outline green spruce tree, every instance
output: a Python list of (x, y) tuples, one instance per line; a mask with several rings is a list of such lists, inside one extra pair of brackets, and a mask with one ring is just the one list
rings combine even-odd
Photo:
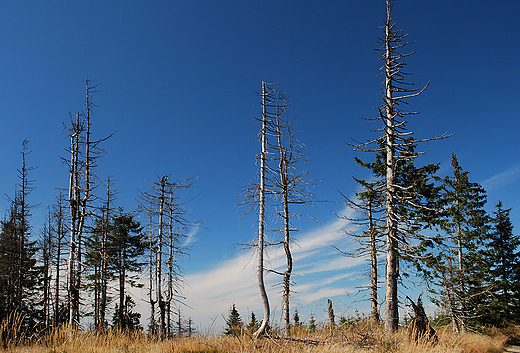
[(249, 334), (253, 334), (259, 328), (260, 324), (258, 321), (254, 312), (251, 312), (251, 314), (249, 322), (246, 328), (247, 328), (247, 331)]
[(295, 311), (293, 317), (294, 326), (298, 327), (300, 324), (300, 319), (298, 309), (295, 309)]
[[(41, 295), (39, 295), (40, 281), (42, 277), (42, 268), (37, 264), (36, 255), (37, 251), (36, 242), (28, 240), (28, 223), (21, 213), (21, 199), (18, 194), (12, 202), (6, 218), (1, 222), (0, 237), (0, 288), (0, 321), (15, 312), (22, 315), (25, 328), (33, 329), (42, 317)], [(24, 238), (20, 235), (24, 232)]]
[[(416, 162), (420, 153), (416, 152), (417, 142), (414, 138), (410, 137), (403, 141), (394, 158), (393, 199), (393, 206), (392, 223), (395, 227), (392, 237), (393, 249), (397, 255), (397, 261), (396, 272), (399, 282), (404, 278), (415, 275), (415, 269), (420, 266), (420, 255), (417, 248), (418, 244), (432, 241), (423, 232), (436, 218), (435, 206), (439, 197), (440, 187), (435, 184), (435, 174), (439, 168), (439, 164), (428, 164), (417, 167)], [(347, 205), (357, 209), (364, 213), (362, 217), (348, 219), (356, 224), (365, 227), (363, 233), (355, 236), (361, 241), (361, 246), (353, 256), (370, 255), (371, 299), (372, 308), (371, 317), (375, 322), (379, 321), (377, 292), (378, 288), (378, 256), (386, 236), (386, 246), (389, 247), (388, 213), (381, 214), (384, 209), (387, 191), (384, 186), (386, 171), (387, 152), (384, 146), (384, 140), (378, 141), (380, 147), (377, 151), (373, 162), (365, 162), (358, 158), (354, 158), (358, 164), (372, 171), (372, 181), (355, 179), (361, 186), (361, 190), (356, 195), (359, 201), (353, 202), (347, 199)]]
[[(135, 303), (131, 296), (127, 295), (124, 304), (122, 311), (117, 303), (116, 304), (115, 311), (113, 316), (112, 323), (113, 327), (119, 329), (123, 329), (123, 325), (126, 331), (140, 331), (143, 329), (140, 323), (141, 314), (133, 311)], [(120, 320), (122, 316), (123, 320)], [(123, 312), (123, 315), (120, 313)]]
[(30, 152), (27, 148), (28, 140), (24, 140), (22, 146), (22, 166), (18, 171), (19, 183), (13, 199), (10, 199), (10, 207), (5, 215), (0, 227), (0, 321), (9, 315), (15, 313), (22, 314), (24, 329), (37, 329), (37, 325), (44, 317), (44, 302), (40, 291), (43, 287), (43, 268), (37, 263), (36, 254), (38, 249), (35, 241), (31, 241), (30, 211), (32, 207), (28, 201), (30, 193), (34, 188), (33, 181), (29, 179), (29, 172), (35, 168), (27, 166), (26, 159)]
[(493, 226), (490, 235), (490, 239), (486, 255), (487, 261), (490, 265), (489, 279), (492, 295), (486, 297), (487, 300), (480, 305), (479, 316), (480, 323), (489, 325), (502, 326), (520, 323), (520, 236), (513, 234), (513, 227), (510, 217), (510, 213), (511, 209), (504, 209), (501, 200), (495, 206), (496, 210), (493, 213), (492, 222)]
[(462, 169), (454, 153), (452, 159), (453, 175), (440, 179), (442, 186), (441, 196), (436, 207), (439, 212), (439, 216), (436, 221), (437, 237), (431, 241), (423, 243), (421, 251), (425, 260), (421, 269), (434, 296), (433, 300), (450, 314), (453, 331), (458, 333), (476, 319), (478, 307), (489, 288), (486, 284), (486, 278), (489, 273), (489, 266), (485, 259), (485, 246), (489, 228), (489, 218), (484, 208), (486, 201), (486, 192), (480, 185), (469, 181), (469, 172)]
[(124, 214), (122, 208), (119, 208), (119, 215), (115, 216), (112, 222), (111, 231), (109, 238), (109, 251), (112, 261), (109, 265), (114, 273), (114, 278), (118, 280), (119, 285), (117, 290), (117, 294), (119, 298), (118, 311), (120, 326), (121, 329), (126, 330), (131, 323), (126, 320), (125, 313), (126, 306), (125, 302), (127, 296), (126, 291), (126, 286), (137, 287), (141, 287), (144, 285), (138, 282), (139, 277), (138, 273), (145, 264), (143, 257), (147, 244), (142, 241), (142, 228), (139, 222), (135, 221), (132, 215)]
[(316, 322), (315, 318), (313, 314), (311, 314), (309, 324), (309, 328), (308, 328), (311, 333), (313, 333), (315, 332), (317, 327), (316, 326)]
[(226, 321), (226, 325), (227, 325), (224, 331), (225, 336), (226, 335), (230, 335), (237, 336), (241, 334), (243, 327), (243, 323), (239, 313), (234, 303), (233, 304), (228, 318)]

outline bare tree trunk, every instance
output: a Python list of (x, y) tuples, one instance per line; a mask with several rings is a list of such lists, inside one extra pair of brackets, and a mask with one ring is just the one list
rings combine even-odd
[(263, 336), (266, 332), (270, 316), (270, 311), (268, 298), (264, 282), (264, 261), (265, 239), (264, 229), (265, 225), (265, 181), (267, 145), (267, 104), (266, 97), (267, 95), (265, 82), (262, 82), (262, 120), (261, 143), (262, 147), (260, 158), (260, 174), (259, 197), (259, 206), (258, 245), (258, 271), (257, 275), (259, 288), (263, 304), (263, 311), (264, 315), (261, 326), (259, 328), (254, 334), (256, 338)]
[[(283, 245), (286, 256), (286, 260), (287, 264), (286, 269), (283, 274), (283, 306), (284, 328), (284, 333), (286, 337), (291, 337), (290, 310), (290, 278), (292, 273), (293, 261), (290, 246), (290, 225), (289, 202), (289, 182), (288, 167), (287, 150), (282, 143), (282, 137), (280, 117), (281, 113), (277, 111), (276, 122), (276, 128), (279, 158), (278, 170), (280, 179), (280, 185), (282, 197), (282, 206), (283, 210), (282, 217), (284, 225), (283, 229), (284, 235)], [(290, 132), (288, 130), (288, 138), (291, 139)]]
[(100, 284), (100, 292), (101, 290), (99, 309), (99, 321), (100, 329), (104, 331), (106, 328), (106, 317), (107, 295), (107, 273), (108, 259), (107, 248), (108, 236), (110, 232), (110, 222), (111, 218), (110, 213), (110, 204), (112, 196), (110, 190), (110, 175), (107, 179), (107, 200), (105, 206), (105, 210), (102, 221), (102, 234), (101, 245)]
[(125, 290), (125, 279), (126, 281), (125, 275), (126, 273), (125, 268), (125, 264), (126, 254), (124, 250), (119, 259), (120, 263), (119, 268), (120, 266), (119, 281), (119, 313), (120, 327), (124, 332), (127, 328), (127, 318), (125, 314), (125, 297), (126, 299)]
[(370, 252), (370, 261), (371, 269), (370, 273), (371, 285), (370, 283), (371, 291), (371, 318), (374, 323), (378, 323), (380, 319), (379, 315), (378, 304), (378, 266), (377, 252), (376, 237), (377, 233), (375, 228), (372, 211), (372, 201), (369, 195), (368, 204), (368, 213), (369, 229), (368, 229), (370, 238), (369, 242)]
[(42, 247), (43, 255), (42, 253), (43, 271), (43, 313), (44, 315), (43, 320), (46, 327), (50, 326), (51, 298), (51, 281), (52, 277), (51, 272), (51, 256), (53, 249), (53, 233), (51, 221), (52, 221), (52, 215), (49, 207), (47, 219), (47, 223), (44, 227), (43, 232), (44, 232), (42, 242), (43, 242)]
[[(79, 327), (80, 289), (81, 287), (82, 265), (82, 239), (85, 223), (89, 212), (88, 208), (91, 195), (91, 170), (93, 166), (94, 157), (91, 156), (92, 149), (95, 144), (91, 140), (91, 132), (90, 115), (93, 104), (91, 100), (91, 93), (95, 91), (96, 86), (91, 86), (88, 78), (86, 81), (86, 113), (83, 115), (85, 120), (80, 122), (80, 114), (76, 114), (76, 122), (71, 122), (71, 152), (69, 190), (69, 194), (71, 225), (70, 229), (71, 237), (70, 241), (71, 245), (69, 259), (69, 323), (74, 327)], [(85, 159), (82, 164), (80, 161), (80, 144), (84, 143), (85, 153)], [(80, 135), (85, 130), (85, 139), (83, 143), (80, 139)], [(82, 179), (85, 182), (82, 189)], [(80, 177), (83, 172), (83, 179)]]
[[(458, 264), (458, 271), (459, 285), (459, 289), (461, 293), (465, 293), (465, 282), (464, 280), (465, 272), (463, 264), (463, 256), (462, 237), (462, 233), (461, 226), (458, 222), (457, 227), (457, 242)], [(460, 300), (461, 322), (461, 326), (459, 331), (464, 331), (465, 327), (466, 321), (464, 317), (466, 310), (464, 299)], [(457, 196), (457, 208), (459, 201)]]
[(178, 313), (177, 330), (177, 338), (182, 338), (182, 323), (181, 310), (182, 309), (178, 308)]
[[(78, 227), (76, 237), (76, 268), (77, 268), (74, 280), (73, 311), (76, 316), (72, 319), (72, 323), (79, 327), (80, 311), (79, 312), (80, 300), (80, 295), (82, 271), (82, 239), (84, 227), (88, 213), (88, 205), (90, 198), (91, 186), (90, 184), (92, 159), (90, 155), (91, 150), (90, 131), (91, 126), (90, 121), (90, 116), (91, 102), (90, 91), (91, 89), (89, 80), (87, 78), (86, 83), (86, 119), (85, 164), (85, 187), (83, 191), (83, 198), (81, 198), (81, 192), (79, 176), (79, 170), (77, 176), (77, 184), (78, 192), (76, 196), (78, 204)], [(78, 126), (79, 124), (79, 113), (78, 115)]]
[(161, 191), (159, 210), (159, 223), (157, 249), (156, 279), (156, 288), (157, 300), (159, 307), (160, 311), (159, 334), (160, 338), (163, 339), (165, 338), (166, 328), (166, 310), (165, 303), (162, 292), (162, 261), (164, 228), (163, 217), (164, 215), (165, 197), (166, 177), (162, 177), (160, 181)]
[(393, 64), (391, 28), (391, 0), (386, 0), (387, 12), (387, 16), (385, 24), (385, 122), (386, 127), (385, 131), (386, 147), (386, 204), (387, 226), (387, 252), (386, 275), (386, 296), (385, 327), (386, 331), (393, 332), (397, 330), (399, 317), (398, 312), (398, 296), (397, 292), (398, 278), (398, 248), (397, 219), (395, 209), (395, 189), (394, 185), (395, 171), (394, 160), (395, 162), (395, 149), (394, 145), (395, 133), (394, 121), (395, 115), (393, 92), (394, 92), (393, 81), (394, 73), (392, 72)]
[(173, 195), (171, 189), (169, 193), (170, 195), (168, 204), (169, 218), (168, 216), (169, 234), (168, 233), (169, 240), (169, 244), (168, 273), (168, 281), (167, 288), (168, 292), (167, 301), (167, 325), (168, 337), (171, 337), (172, 332), (171, 325), (171, 317), (172, 313), (171, 308), (171, 303), (173, 299), (173, 275), (174, 249), (175, 243), (174, 245), (173, 216), (173, 211), (172, 207), (173, 203), (172, 197)]
[(53, 323), (54, 327), (58, 327), (60, 320), (60, 294), (61, 260), (61, 256), (63, 241), (66, 234), (64, 227), (63, 195), (60, 191), (60, 193), (56, 207), (54, 217), (56, 220), (56, 226), (55, 233), (57, 237), (56, 240), (56, 258), (55, 271), (56, 275), (54, 293), (55, 291), (54, 316), (54, 321)]
[(149, 291), (150, 313), (150, 329), (153, 334), (156, 334), (155, 329), (156, 331), (155, 314), (155, 305), (156, 301), (153, 298), (153, 288), (154, 280), (153, 282), (154, 263), (153, 259), (154, 259), (153, 233), (152, 230), (153, 224), (152, 226), (153, 216), (151, 210), (150, 213), (149, 235), (148, 239), (149, 243)]
[(29, 210), (30, 208), (27, 203), (27, 197), (33, 188), (29, 185), (32, 183), (28, 178), (28, 172), (33, 168), (27, 167), (26, 160), (27, 155), (31, 152), (27, 148), (29, 141), (28, 139), (24, 139), (22, 143), (22, 168), (18, 170), (20, 182), (20, 190), (15, 197), (15, 203), (17, 198), (19, 199), (19, 216), (14, 219), (15, 223), (15, 234), (17, 235), (18, 245), (18, 254), (17, 263), (12, 265), (17, 267), (15, 282), (15, 307), (22, 311), (24, 291), (23, 289), (24, 285), (23, 281), (24, 275), (24, 262), (26, 243), (26, 239), (29, 223), (28, 225)]
[(286, 270), (283, 275), (284, 288), (283, 297), (283, 304), (284, 320), (285, 334), (286, 338), (291, 336), (290, 311), (290, 278), (292, 273), (293, 263), (290, 247), (289, 215), (287, 195), (287, 190), (285, 187), (285, 191), (283, 196), (284, 208), (284, 248), (286, 256), (287, 264)]
[(54, 307), (54, 321), (53, 323), (54, 327), (57, 327), (59, 323), (60, 309), (60, 295), (59, 297), (60, 289), (60, 272), (61, 268), (60, 264), (61, 260), (61, 238), (58, 233), (58, 239), (56, 251), (56, 264), (55, 268), (56, 276), (54, 293), (55, 291), (54, 300), (55, 300)]
[[(455, 301), (453, 297), (453, 292), (451, 287), (445, 275), (443, 273), (442, 276), (448, 303), (448, 307), (452, 323), (452, 331), (457, 334), (460, 333), (460, 328), (456, 313), (455, 312)], [(450, 264), (450, 272), (452, 272), (451, 269), (451, 259), (449, 260)], [(453, 278), (453, 274), (451, 274), (452, 279)]]
[(72, 123), (71, 140), (71, 155), (70, 168), (69, 191), (70, 215), (70, 234), (69, 257), (68, 265), (69, 269), (68, 281), (69, 289), (68, 297), (69, 307), (69, 322), (72, 327), (77, 327), (78, 321), (78, 307), (76, 304), (79, 300), (79, 289), (76, 285), (76, 278), (78, 274), (78, 260), (77, 256), (78, 238), (79, 195), (79, 137), (80, 133), (79, 116), (79, 112), (76, 116), (76, 124)]

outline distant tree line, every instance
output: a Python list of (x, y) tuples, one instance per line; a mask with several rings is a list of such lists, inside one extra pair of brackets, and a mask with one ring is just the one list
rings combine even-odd
[[(151, 312), (149, 332), (162, 338), (193, 333), (193, 322), (181, 316), (183, 277), (181, 262), (188, 250), (183, 241), (191, 227), (199, 223), (188, 219), (184, 206), (187, 201), (180, 201), (177, 190), (193, 187), (195, 179), (172, 181), (169, 175), (162, 176), (152, 186), (151, 191), (143, 192), (141, 201), (135, 211), (127, 212), (115, 202), (117, 193), (109, 176), (105, 183), (97, 178), (95, 171), (99, 158), (104, 152), (100, 147), (101, 143), (113, 135), (97, 140), (91, 137), (93, 98), (98, 86), (92, 86), (87, 78), (85, 112), (70, 115), (70, 122), (65, 128), (72, 144), (66, 150), (69, 157), (61, 157), (69, 172), (69, 188), (59, 189), (55, 204), (48, 207), (48, 214), (37, 237), (31, 224), (31, 211), (35, 206), (29, 202), (34, 185), (31, 173), (35, 168), (28, 166), (28, 139), (22, 142), (21, 167), (18, 171), (19, 182), (0, 226), (0, 322), (14, 314), (23, 318), (24, 330), (37, 331), (67, 323), (77, 328), (87, 325), (99, 331), (114, 327), (124, 331), (142, 330), (141, 314), (134, 311), (135, 302), (129, 289), (143, 287), (146, 276), (136, 275), (147, 269)], [(139, 212), (150, 221), (145, 227), (136, 218)], [(160, 312), (153, 311), (157, 303)]]

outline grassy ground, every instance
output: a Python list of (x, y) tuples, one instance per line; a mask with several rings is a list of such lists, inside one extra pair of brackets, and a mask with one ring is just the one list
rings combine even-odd
[(158, 341), (140, 333), (127, 334), (116, 331), (109, 331), (103, 334), (97, 333), (82, 333), (72, 332), (66, 327), (42, 335), (17, 339), (12, 337), (20, 337), (24, 335), (7, 334), (9, 327), (0, 328), (0, 337), (5, 351), (35, 353), (81, 353), (108, 352), (121, 353), (188, 352), (208, 353), (241, 352), (280, 352), (284, 353), (303, 352), (307, 353), (322, 352), (330, 353), (349, 352), (381, 352), (426, 353), (432, 352), (445, 353), (502, 352), (510, 337), (520, 334), (520, 327), (511, 328), (509, 333), (497, 330), (489, 330), (488, 334), (466, 333), (455, 335), (447, 328), (437, 328), (438, 343), (434, 344), (423, 342), (418, 343), (410, 342), (405, 327), (392, 335), (385, 334), (380, 326), (371, 328), (370, 324), (362, 322), (347, 328), (337, 329), (332, 333), (327, 328), (310, 333), (305, 329), (295, 329), (293, 335), (298, 341), (289, 341), (278, 338), (265, 338), (255, 341), (250, 335), (244, 334), (238, 337), (234, 337), (211, 334), (200, 334), (196, 337)]

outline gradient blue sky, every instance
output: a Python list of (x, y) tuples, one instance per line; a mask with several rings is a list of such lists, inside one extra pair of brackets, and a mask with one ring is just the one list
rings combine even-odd
[[(344, 293), (357, 291), (361, 264), (338, 256), (329, 245), (348, 247), (349, 241), (341, 236), (342, 223), (333, 213), (345, 213), (338, 190), (349, 195), (357, 188), (350, 176), (369, 177), (352, 159), (356, 155), (346, 142), (372, 139), (371, 125), (358, 118), (376, 116), (381, 82), (376, 50), (385, 14), (384, 0), (316, 1), (18, 1), (4, 0), (0, 12), (0, 146), (2, 165), (0, 192), (13, 196), (23, 138), (30, 138), (28, 164), (39, 167), (32, 174), (36, 188), (29, 201), (40, 206), (34, 209), (33, 225), (35, 234), (56, 194), (55, 188), (67, 186), (67, 171), (60, 161), (69, 142), (62, 128), (69, 115), (83, 109), (85, 77), (101, 85), (94, 99), (96, 107), (92, 130), (98, 139), (118, 130), (103, 146), (108, 154), (99, 162), (98, 177), (114, 176), (119, 194), (118, 204), (128, 210), (136, 207), (139, 190), (148, 190), (148, 181), (170, 172), (173, 179), (197, 176), (196, 189), (180, 195), (186, 198), (201, 194), (187, 206), (190, 213), (207, 227), (191, 233), (191, 256), (183, 261), (188, 283), (186, 314), (205, 326), (213, 316), (221, 319), (234, 301), (244, 317), (253, 310), (261, 317), (261, 305), (249, 252), (239, 252), (233, 244), (246, 242), (255, 236), (255, 218), (240, 218), (237, 196), (256, 174), (255, 155), (260, 147), (253, 140), (258, 130), (252, 119), (261, 113), (255, 91), (261, 90), (261, 81), (274, 82), (296, 102), (288, 109), (311, 161), (304, 166), (319, 183), (313, 190), (319, 200), (332, 201), (304, 210), (320, 220), (321, 228), (309, 220), (297, 221), (300, 248), (295, 255), (295, 279), (300, 285), (293, 299), (305, 317), (316, 308), (316, 317), (324, 317), (319, 299), (333, 296), (339, 313), (367, 307)], [(441, 175), (449, 174), (451, 153), (455, 151), (463, 168), (488, 190), (489, 211), (500, 198), (506, 207), (514, 207), (511, 214), (514, 224), (519, 224), (520, 161), (518, 157), (520, 57), (520, 2), (515, 0), (487, 1), (433, 1), (395, 0), (394, 19), (415, 43), (407, 48), (417, 52), (407, 60), (412, 80), (418, 87), (432, 81), (423, 95), (410, 101), (410, 109), (422, 112), (407, 125), (419, 138), (450, 132), (451, 139), (424, 144), (422, 163), (441, 162)], [(277, 286), (269, 291), (273, 307), (279, 312), (281, 297)], [(274, 268), (282, 266), (276, 252), (270, 254)], [(0, 198), (0, 212), (7, 208), (6, 198)], [(269, 284), (278, 280), (271, 276)]]

